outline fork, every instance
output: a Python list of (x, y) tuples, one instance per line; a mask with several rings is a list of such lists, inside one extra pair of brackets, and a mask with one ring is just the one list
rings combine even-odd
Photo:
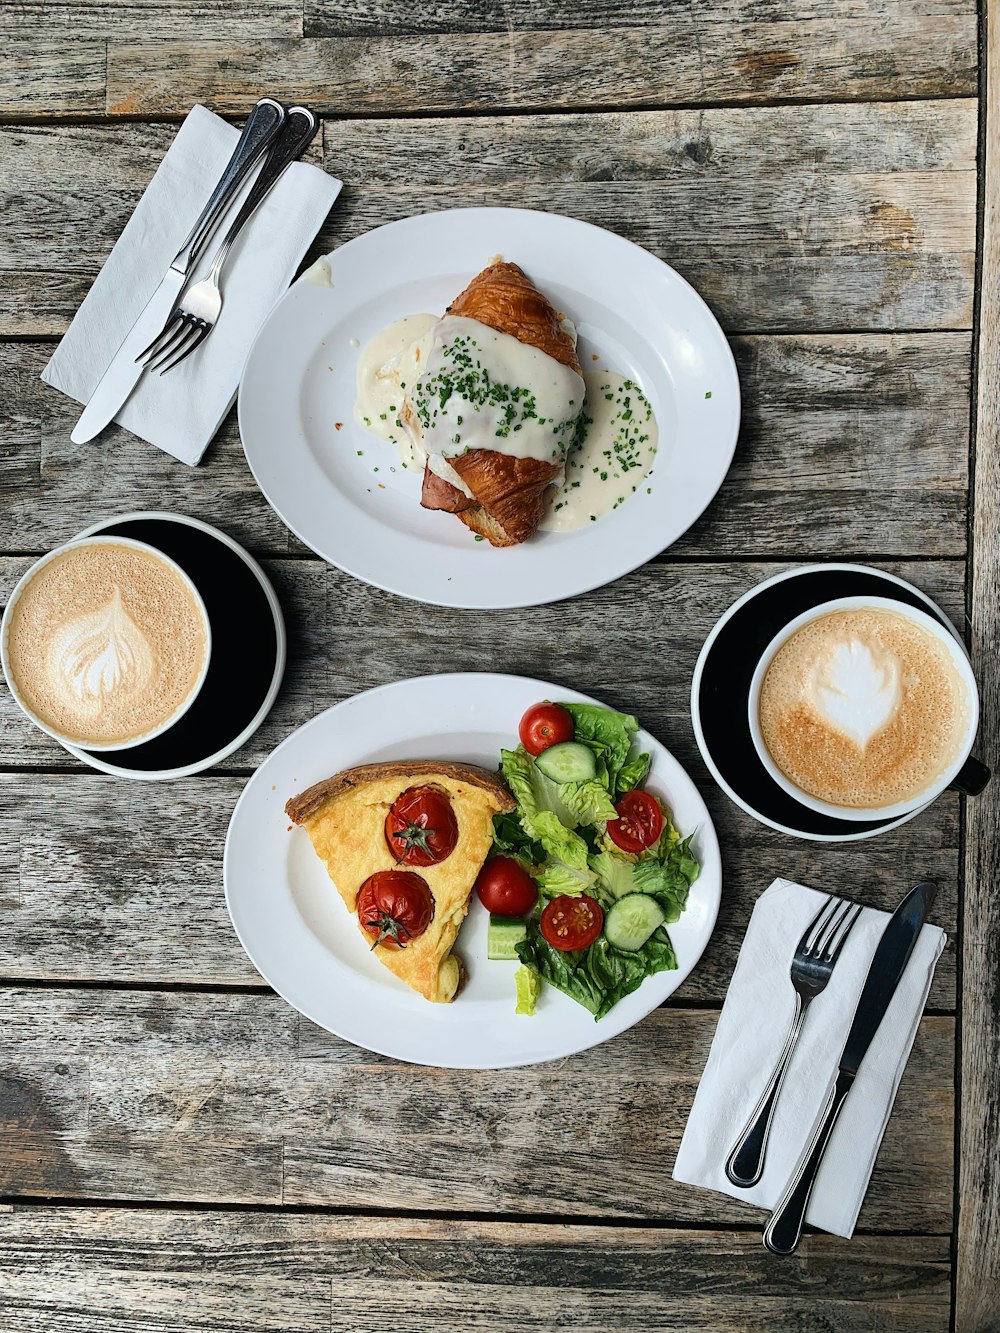
[(748, 1188), (757, 1183), (762, 1175), (766, 1149), (773, 1114), (793, 1049), (799, 1036), (809, 1004), (825, 989), (846, 941), (863, 910), (863, 906), (827, 896), (800, 939), (794, 953), (789, 976), (795, 993), (795, 1006), (792, 1023), (774, 1070), (746, 1127), (735, 1143), (725, 1168), (728, 1179), (736, 1186)]
[(136, 357), (136, 362), (163, 374), (181, 362), (207, 338), (218, 321), (223, 303), (220, 281), (221, 273), (237, 237), (290, 164), (300, 156), (315, 135), (319, 122), (315, 114), (306, 107), (296, 106), (289, 109), (281, 131), (274, 143), (254, 184), (213, 259), (209, 272), (205, 278), (180, 295), (160, 332), (148, 347)]

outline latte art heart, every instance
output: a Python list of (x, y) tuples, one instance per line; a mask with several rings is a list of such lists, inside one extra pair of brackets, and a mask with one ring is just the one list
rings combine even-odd
[(180, 715), (199, 689), (207, 666), (210, 629), (200, 599), (179, 568), (150, 547), (109, 538), (92, 538), (55, 553), (31, 573), (9, 611), (6, 646), (9, 668), (26, 709), (59, 737), (75, 743), (107, 748), (150, 737)]
[(811, 702), (825, 720), (863, 749), (894, 717), (900, 701), (900, 670), (897, 658), (878, 646), (853, 638), (845, 642), (835, 643), (827, 658), (816, 662), (812, 672)]
[(758, 700), (758, 716), (763, 743), (778, 769), (803, 792), (836, 807), (875, 810), (915, 799), (933, 784), (955, 757), (966, 733), (969, 704), (965, 685), (943, 641), (911, 617), (886, 608), (861, 605), (828, 612), (802, 624), (777, 648), (764, 675)]
[(123, 607), (120, 588), (116, 588), (106, 605), (70, 620), (54, 637), (48, 653), (48, 671), (53, 688), (60, 694), (69, 693), (80, 710), (95, 714), (103, 708), (109, 696), (120, 690), (142, 690), (154, 672), (154, 657), (149, 644), (138, 625), (131, 619)]

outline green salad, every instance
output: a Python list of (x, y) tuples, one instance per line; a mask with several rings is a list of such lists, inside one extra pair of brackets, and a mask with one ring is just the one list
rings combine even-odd
[(636, 752), (637, 718), (595, 705), (543, 703), (530, 708), (521, 722), (518, 748), (501, 751), (501, 770), (518, 805), (515, 812), (494, 817), (493, 849), (480, 877), (479, 894), (490, 912), (488, 957), (521, 960), (516, 976), (518, 1013), (532, 1013), (543, 982), (555, 986), (600, 1018), (651, 975), (678, 966), (667, 927), (680, 917), (700, 868), (690, 848), (691, 836), (682, 837), (663, 802), (644, 788), (651, 756)]

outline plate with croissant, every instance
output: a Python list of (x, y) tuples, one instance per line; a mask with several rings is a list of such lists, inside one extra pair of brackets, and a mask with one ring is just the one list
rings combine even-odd
[(250, 351), (239, 395), (239, 427), (249, 465), (266, 498), (289, 528), (326, 560), (377, 587), (430, 604), (483, 609), (537, 605), (580, 594), (619, 578), (667, 548), (698, 518), (720, 488), (734, 453), (740, 418), (739, 382), (727, 339), (700, 296), (667, 263), (613, 233), (569, 217), (529, 210), (468, 208), (414, 216), (361, 235), (313, 264), (279, 301)]

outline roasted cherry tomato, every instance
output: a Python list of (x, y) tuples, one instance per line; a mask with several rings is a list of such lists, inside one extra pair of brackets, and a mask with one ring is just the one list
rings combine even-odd
[(454, 849), (458, 838), (458, 826), (450, 798), (445, 792), (429, 786), (407, 788), (394, 802), (385, 820), (385, 839), (391, 853), (396, 861), (403, 864), (422, 867), (434, 865), (446, 859)]
[(526, 915), (535, 905), (538, 895), (534, 880), (514, 859), (502, 856), (494, 856), (485, 863), (476, 881), (476, 890), (483, 905), (491, 914), (514, 917)]
[(519, 738), (525, 749), (532, 755), (537, 755), (551, 746), (573, 739), (574, 727), (572, 715), (560, 705), (544, 702), (533, 706), (526, 711), (519, 724)]
[(380, 944), (388, 948), (399, 949), (424, 933), (434, 916), (434, 900), (426, 881), (411, 871), (390, 870), (377, 872), (364, 881), (357, 895), (357, 908), (359, 921), (365, 931), (373, 940), (373, 949)]
[(597, 939), (601, 932), (603, 924), (603, 912), (598, 902), (589, 896), (562, 895), (551, 900), (542, 913), (539, 924), (542, 937), (553, 947), (562, 951), (576, 951), (587, 947)]
[(650, 794), (642, 790), (633, 790), (625, 795), (615, 806), (619, 818), (607, 823), (607, 833), (615, 844), (623, 851), (635, 854), (657, 843), (663, 830), (664, 820), (659, 802)]

